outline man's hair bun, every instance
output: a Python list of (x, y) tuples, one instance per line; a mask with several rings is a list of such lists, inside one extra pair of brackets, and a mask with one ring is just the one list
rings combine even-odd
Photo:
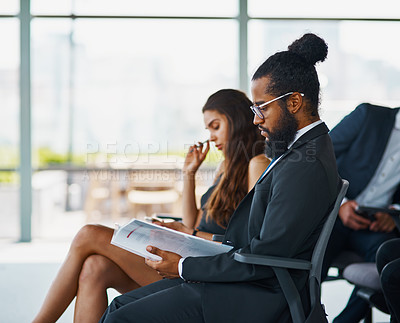
[(321, 38), (311, 33), (307, 33), (300, 38), (293, 42), (288, 48), (289, 51), (297, 54), (305, 59), (309, 64), (314, 65), (318, 62), (322, 62), (327, 58), (328, 47), (325, 41)]

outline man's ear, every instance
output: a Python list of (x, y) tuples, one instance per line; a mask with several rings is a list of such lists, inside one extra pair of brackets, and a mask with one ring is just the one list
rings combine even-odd
[(287, 100), (288, 105), (288, 109), (291, 114), (295, 114), (299, 111), (301, 107), (303, 102), (303, 98), (301, 94), (297, 92), (294, 92), (290, 97), (288, 101)]

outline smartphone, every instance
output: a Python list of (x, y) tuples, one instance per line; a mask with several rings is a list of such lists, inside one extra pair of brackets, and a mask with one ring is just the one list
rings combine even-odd
[(376, 221), (375, 214), (377, 212), (375, 208), (371, 208), (362, 206), (357, 206), (356, 210), (354, 211), (359, 215), (360, 215), (365, 218), (368, 219), (373, 222)]
[(182, 218), (173, 216), (166, 214), (154, 214), (154, 215), (150, 217), (148, 216), (145, 217), (145, 220), (149, 222), (153, 222), (157, 221), (162, 222), (167, 222), (182, 221)]

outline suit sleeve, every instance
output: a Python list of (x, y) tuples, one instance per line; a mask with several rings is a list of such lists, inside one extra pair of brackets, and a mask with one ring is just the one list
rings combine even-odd
[[(310, 249), (310, 238), (320, 224), (335, 196), (329, 189), (320, 189), (328, 187), (328, 180), (324, 169), (318, 160), (313, 163), (293, 163), (298, 167), (283, 167), (283, 171), (272, 181), (272, 194), (264, 215), (251, 215), (261, 217), (261, 229), (258, 235), (253, 237), (248, 245), (239, 250), (239, 252), (286, 257), (296, 257)], [(183, 270), (182, 275), (185, 280), (205, 282), (234, 282), (263, 280), (274, 276), (272, 269), (266, 266), (250, 265), (237, 262), (233, 259), (234, 251), (211, 257), (187, 257), (183, 263)]]
[(348, 115), (341, 120), (329, 133), (334, 147), (335, 154), (337, 158), (343, 153), (350, 149), (351, 145), (355, 139), (359, 134), (360, 130), (363, 126), (367, 115), (368, 104), (364, 103), (365, 104), (360, 104), (357, 108)]

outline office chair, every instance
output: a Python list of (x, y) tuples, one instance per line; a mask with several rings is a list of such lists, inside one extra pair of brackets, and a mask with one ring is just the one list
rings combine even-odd
[[(374, 307), (383, 312), (389, 315), (389, 311), (386, 304), (382, 290), (380, 281), (380, 277), (375, 263), (366, 263), (361, 261), (355, 262), (346, 266), (343, 270), (343, 278), (360, 288), (357, 293), (357, 295), (369, 304), (369, 311), (363, 323), (372, 323), (372, 310)], [(400, 231), (400, 217), (392, 215), (398, 229)]]
[(360, 288), (357, 292), (357, 295), (364, 300), (369, 304), (369, 311), (364, 319), (364, 323), (372, 323), (372, 310), (375, 306), (379, 310), (389, 315), (389, 312), (383, 294), (380, 281), (380, 277), (377, 270), (375, 262), (371, 263), (360, 262), (351, 264), (345, 267), (343, 271), (343, 278)]
[[(250, 264), (264, 265), (272, 268), (279, 282), (288, 303), (292, 319), (294, 323), (316, 323), (327, 322), (325, 310), (320, 300), (320, 295), (321, 273), (323, 260), (327, 244), (329, 239), (342, 201), (347, 191), (349, 183), (345, 180), (342, 180), (342, 185), (339, 193), (336, 199), (334, 206), (327, 219), (324, 225), (314, 249), (311, 261), (296, 259), (251, 254), (235, 253), (234, 259), (240, 262)], [(289, 273), (288, 269), (292, 269), (305, 270), (309, 272), (309, 288), (311, 309), (307, 316), (305, 315), (299, 292), (296, 287)]]

